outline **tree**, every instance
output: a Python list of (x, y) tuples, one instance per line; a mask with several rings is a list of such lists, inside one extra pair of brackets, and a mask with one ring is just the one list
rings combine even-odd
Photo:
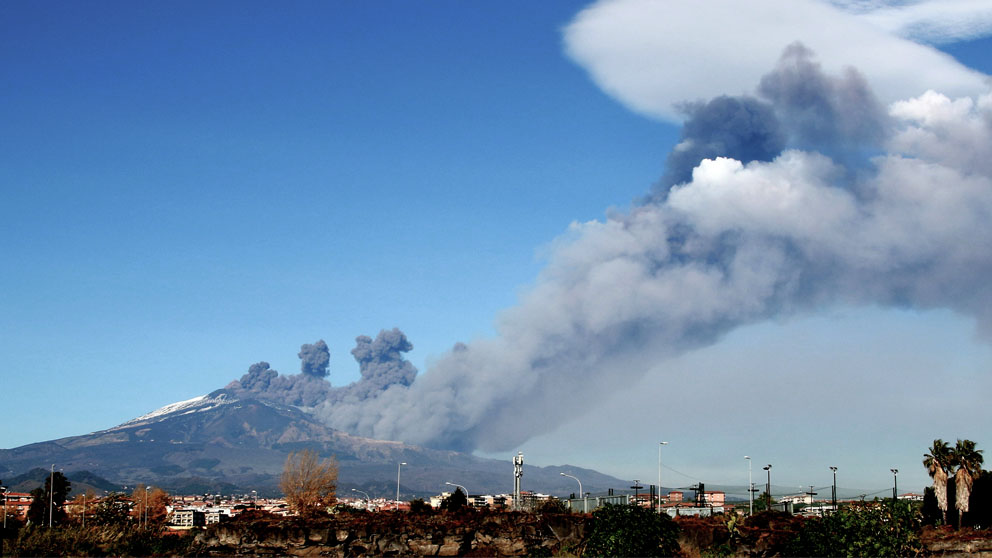
[(47, 476), (44, 487), (40, 487), (31, 491), (33, 500), (28, 510), (28, 519), (31, 524), (38, 525), (63, 525), (67, 519), (64, 509), (64, 505), (71, 487), (70, 481), (60, 472), (56, 472), (51, 475)]
[(937, 505), (942, 514), (943, 522), (947, 522), (948, 501), (947, 492), (948, 475), (951, 468), (952, 453), (948, 443), (940, 439), (935, 439), (928, 453), (924, 454), (923, 463), (934, 482), (933, 487), (937, 501)]
[(292, 452), (287, 458), (282, 475), (280, 486), (286, 496), (287, 503), (293, 511), (302, 517), (309, 518), (323, 512), (336, 501), (337, 463), (333, 457), (321, 462), (316, 452), (308, 449), (299, 452)]
[(92, 489), (88, 489), (83, 493), (78, 494), (73, 500), (74, 513), (79, 515), (75, 520), (79, 523), (86, 523), (86, 518), (92, 517), (92, 512), (96, 499), (96, 494)]
[(970, 440), (964, 440), (958, 439), (952, 454), (953, 463), (957, 468), (955, 475), (955, 487), (956, 491), (955, 506), (958, 511), (958, 526), (960, 530), (963, 515), (969, 511), (970, 498), (974, 480), (981, 471), (981, 466), (983, 461), (982, 450), (975, 450), (976, 443)]
[(131, 521), (130, 511), (133, 503), (124, 493), (111, 492), (100, 500), (95, 507), (93, 518), (95, 524), (109, 526), (123, 526)]
[(132, 493), (131, 498), (133, 503), (132, 514), (138, 524), (147, 527), (152, 526), (157, 527), (165, 524), (167, 517), (167, 508), (171, 503), (171, 497), (164, 489), (147, 487), (143, 484), (139, 484)]
[(593, 530), (587, 542), (586, 554), (593, 556), (641, 556), (648, 557), (677, 555), (681, 551), (678, 543), (679, 527), (667, 514), (658, 514), (645, 507), (633, 505), (606, 504), (593, 512)]
[(777, 500), (773, 499), (767, 492), (763, 492), (760, 496), (754, 500), (753, 507), (754, 513), (769, 510), (775, 504), (777, 504)]
[(413, 514), (423, 514), (432, 512), (433, 510), (430, 505), (421, 498), (418, 498), (410, 501), (410, 512)]
[(443, 500), (440, 505), (441, 511), (455, 512), (460, 510), (468, 505), (467, 495), (460, 488), (456, 488), (455, 492)]

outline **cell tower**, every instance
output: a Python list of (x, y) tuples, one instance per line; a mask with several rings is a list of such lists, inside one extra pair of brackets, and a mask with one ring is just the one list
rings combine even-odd
[(522, 452), (520, 452), (512, 459), (514, 466), (514, 483), (513, 504), (514, 510), (521, 510), (520, 480), (523, 474), (523, 467), (524, 461)]

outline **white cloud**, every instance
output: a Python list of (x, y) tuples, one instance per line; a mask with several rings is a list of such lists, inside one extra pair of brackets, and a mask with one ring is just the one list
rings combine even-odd
[(901, 3), (879, 1), (869, 2), (834, 2), (834, 4), (858, 14), (862, 20), (868, 22), (886, 32), (911, 39), (938, 44), (984, 36), (992, 32), (992, 5), (986, 0), (925, 0), (909, 3)]
[[(932, 88), (954, 97), (974, 95), (987, 91), (987, 76), (964, 66), (935, 49), (894, 35), (893, 24), (877, 10), (861, 13), (813, 0), (755, 0), (744, 4), (735, 0), (711, 0), (703, 6), (691, 0), (603, 0), (580, 12), (564, 30), (565, 52), (589, 72), (593, 80), (605, 91), (635, 111), (663, 120), (678, 120), (677, 103), (752, 92), (763, 73), (774, 67), (785, 46), (800, 40), (814, 52), (827, 73), (839, 74), (843, 68), (855, 66), (868, 78), (870, 86), (884, 103), (919, 95)], [(920, 9), (917, 19), (931, 12)]]

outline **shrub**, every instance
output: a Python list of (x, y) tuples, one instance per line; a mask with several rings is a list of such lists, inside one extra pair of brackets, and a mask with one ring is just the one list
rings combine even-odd
[(919, 536), (921, 528), (921, 518), (909, 502), (897, 502), (894, 506), (890, 504), (872, 504), (851, 506), (823, 518), (809, 518), (802, 525), (787, 550), (787, 554), (799, 556), (908, 556), (917, 554), (923, 549)]
[(593, 521), (593, 530), (587, 542), (586, 555), (593, 556), (641, 556), (648, 557), (676, 555), (679, 551), (678, 537), (679, 529), (673, 520), (665, 514), (658, 514), (640, 506), (607, 504), (592, 513)]

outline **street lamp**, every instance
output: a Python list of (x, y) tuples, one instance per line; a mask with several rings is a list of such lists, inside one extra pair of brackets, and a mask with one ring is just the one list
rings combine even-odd
[(53, 523), (52, 525), (54, 506), (54, 463), (51, 467), (50, 492), (50, 506), (49, 523), (49, 527), (52, 528)]
[(400, 483), (401, 467), (408, 464), (406, 462), (402, 462), (398, 464), (397, 477), (397, 485), (396, 500), (394, 510), (398, 511), (399, 500), (400, 496)]
[(148, 527), (148, 520), (149, 516), (148, 511), (148, 496), (150, 488), (146, 484), (145, 491), (144, 516), (144, 523), (146, 530)]
[(2, 487), (3, 493), (4, 502), (3, 515), (3, 528), (6, 533), (7, 515), (7, 503), (9, 488), (7, 487)]
[(455, 483), (447, 482), (446, 480), (445, 485), (454, 486), (462, 489), (462, 490), (466, 497), (466, 503), (468, 503), (468, 492), (467, 488), (462, 485)]
[(897, 500), (897, 479), (898, 469), (893, 468), (889, 470), (893, 473), (894, 482), (893, 493), (893, 508)]
[(832, 503), (833, 511), (836, 512), (837, 510), (837, 488), (836, 475), (838, 468), (835, 466), (830, 466), (829, 468), (833, 473), (832, 496)]
[(661, 498), (662, 484), (661, 486), (662, 478), (662, 446), (670, 444), (666, 441), (661, 441), (663, 442), (659, 442), (658, 457), (658, 503), (659, 513), (661, 510)]
[(587, 504), (587, 499), (583, 491), (581, 481), (576, 477), (572, 475), (567, 474), (563, 472), (560, 472), (560, 475), (566, 477), (571, 478), (577, 481), (579, 486), (579, 493), (583, 498), (583, 513), (588, 513)]
[(366, 500), (366, 510), (370, 509), (370, 496), (365, 492), (354, 488), (350, 489), (354, 492), (360, 493), (364, 495)]
[(770, 510), (771, 506), (771, 498), (770, 487), (771, 487), (770, 480), (770, 471), (773, 465), (769, 464), (762, 468), (767, 471), (766, 494), (766, 510)]
[(751, 491), (752, 481), (752, 464), (750, 456), (744, 456), (744, 459), (747, 460), (748, 468), (748, 482), (749, 504), (749, 516), (753, 514), (753, 492)]

